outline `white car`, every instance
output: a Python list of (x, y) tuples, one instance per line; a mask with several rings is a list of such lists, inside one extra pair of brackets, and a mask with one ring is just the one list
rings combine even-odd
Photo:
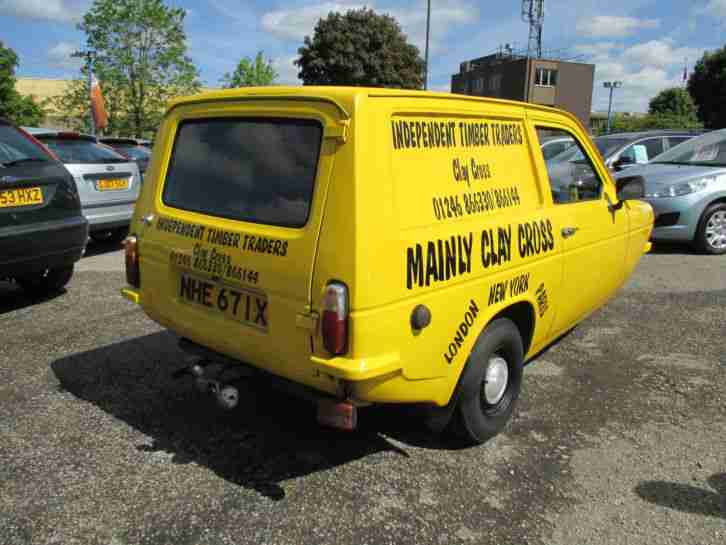
[(93, 240), (100, 241), (119, 242), (126, 237), (136, 201), (140, 193), (141, 178), (137, 163), (119, 154), (108, 146), (99, 143), (95, 136), (72, 132), (41, 128), (24, 128), (55, 153), (74, 177), (80, 196), (83, 214), (88, 219), (90, 235)]

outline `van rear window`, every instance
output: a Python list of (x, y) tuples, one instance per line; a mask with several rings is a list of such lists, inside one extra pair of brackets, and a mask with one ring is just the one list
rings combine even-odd
[(181, 209), (235, 220), (288, 227), (303, 227), (307, 221), (312, 199), (323, 130), (321, 124), (315, 120), (271, 118), (226, 118), (192, 120), (184, 121), (179, 125), (163, 191), (163, 201), (166, 205)]

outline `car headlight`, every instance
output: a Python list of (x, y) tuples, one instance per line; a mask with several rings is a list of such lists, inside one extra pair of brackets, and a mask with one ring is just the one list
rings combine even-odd
[(656, 198), (677, 197), (705, 190), (706, 188), (717, 180), (715, 177), (705, 177), (701, 179), (660, 186), (662, 185), (646, 189), (645, 198)]

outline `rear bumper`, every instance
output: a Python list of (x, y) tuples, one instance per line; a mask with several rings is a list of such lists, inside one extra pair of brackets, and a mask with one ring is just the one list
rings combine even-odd
[(89, 223), (89, 227), (90, 231), (96, 231), (121, 227), (126, 227), (130, 224), (133, 214), (135, 204), (135, 200), (118, 203), (86, 205), (83, 206), (83, 213)]
[(83, 254), (88, 236), (88, 221), (79, 215), (65, 220), (59, 220), (39, 223), (31, 225), (6, 227), (0, 230), (0, 277), (11, 277), (52, 268), (69, 266), (79, 260)]

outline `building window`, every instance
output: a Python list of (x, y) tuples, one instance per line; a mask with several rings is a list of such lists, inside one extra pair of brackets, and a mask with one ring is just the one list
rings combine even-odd
[(473, 92), (479, 93), (483, 91), (484, 85), (484, 79), (480, 77), (479, 77), (473, 80)]
[(541, 68), (537, 68), (535, 74), (535, 85), (542, 86), (553, 87), (557, 85), (557, 70), (553, 69)]
[(501, 91), (502, 74), (494, 74), (489, 80), (489, 88), (491, 92), (498, 93)]

